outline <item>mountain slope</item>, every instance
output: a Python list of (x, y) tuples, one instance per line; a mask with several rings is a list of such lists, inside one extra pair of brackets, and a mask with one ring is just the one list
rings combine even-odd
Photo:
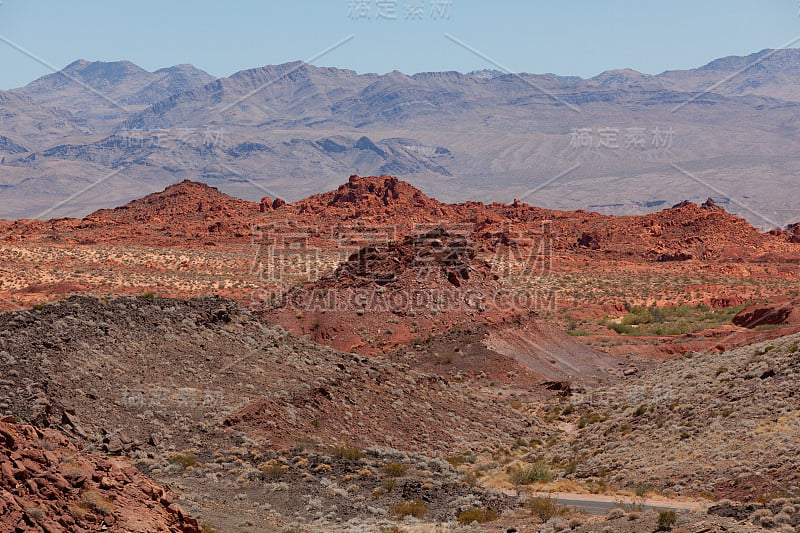
[[(58, 214), (83, 215), (102, 206), (110, 193), (123, 204), (143, 190), (156, 191), (175, 179), (209, 180), (226, 192), (257, 202), (264, 193), (292, 200), (329, 189), (344, 174), (399, 175), (429, 193), (447, 201), (523, 199), (553, 209), (587, 209), (616, 214), (643, 213), (687, 199), (701, 201), (710, 196), (763, 229), (782, 227), (800, 217), (785, 191), (797, 186), (794, 177), (800, 170), (800, 112), (797, 50), (765, 51), (746, 57), (723, 58), (696, 69), (650, 76), (626, 69), (610, 71), (588, 80), (554, 75), (449, 72), (368, 74), (295, 62), (245, 70), (217, 80), (185, 64), (151, 73), (128, 62), (107, 63), (79, 61), (10, 94), (22, 99), (7, 101), (3, 132), (10, 140), (0, 184), (0, 217), (33, 216), (86, 187), (95, 179), (121, 169), (125, 172), (111, 191), (91, 186)], [(66, 78), (73, 77), (120, 103), (120, 108)]]

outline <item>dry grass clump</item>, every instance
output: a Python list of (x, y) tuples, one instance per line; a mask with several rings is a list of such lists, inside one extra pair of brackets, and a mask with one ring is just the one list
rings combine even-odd
[(282, 465), (278, 463), (274, 458), (270, 460), (265, 462), (260, 463), (257, 467), (264, 475), (266, 479), (271, 480), (278, 479), (284, 475), (288, 471), (288, 466)]
[(489, 522), (496, 520), (498, 516), (498, 514), (496, 510), (489, 508), (484, 509), (478, 508), (473, 508), (462, 512), (458, 515), (457, 520), (461, 525), (468, 525), (474, 522), (482, 523)]
[(419, 499), (415, 499), (413, 500), (407, 500), (396, 505), (391, 508), (392, 514), (397, 517), (402, 518), (409, 516), (417, 518), (422, 518), (427, 512), (427, 505)]
[(45, 511), (40, 507), (31, 507), (24, 510), (26, 514), (31, 520), (36, 522), (40, 522), (44, 519), (45, 515)]
[(330, 450), (331, 454), (342, 459), (349, 460), (358, 460), (364, 457), (364, 453), (356, 447), (348, 444), (341, 444), (332, 446)]
[(107, 515), (113, 513), (114, 505), (113, 501), (103, 495), (95, 489), (89, 489), (81, 494), (80, 499), (80, 503), (89, 509), (103, 515)]
[(183, 468), (187, 468), (197, 466), (198, 462), (196, 455), (192, 451), (187, 450), (173, 454), (170, 458), (170, 461), (183, 467)]
[(657, 525), (659, 531), (671, 531), (677, 520), (677, 513), (673, 510), (663, 510), (658, 512), (659, 515)]
[(535, 497), (527, 500), (524, 505), (525, 509), (529, 510), (533, 515), (539, 517), (544, 523), (554, 517), (566, 515), (568, 511), (566, 507), (556, 504), (551, 498)]
[(406, 464), (397, 462), (390, 462), (384, 465), (383, 470), (386, 475), (393, 477), (400, 477), (406, 474), (410, 467)]

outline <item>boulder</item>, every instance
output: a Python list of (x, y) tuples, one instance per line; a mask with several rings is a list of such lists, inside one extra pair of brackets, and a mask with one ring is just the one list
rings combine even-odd
[(706, 209), (711, 209), (716, 208), (718, 207), (713, 199), (709, 197), (704, 203), (702, 203), (700, 207)]
[(272, 203), (272, 209), (278, 209), (286, 205), (288, 203), (287, 202), (280, 198), (276, 198)]
[(744, 309), (733, 318), (732, 322), (738, 326), (752, 329), (762, 325), (776, 325), (785, 323), (792, 312), (793, 308), (791, 304), (785, 303), (774, 305), (753, 305)]
[(581, 236), (578, 239), (578, 246), (594, 250), (596, 250), (600, 248), (599, 238), (596, 232), (583, 232)]
[(800, 222), (791, 224), (786, 227), (787, 231), (790, 235), (789, 242), (794, 243), (800, 243)]
[(272, 200), (268, 197), (264, 196), (261, 200), (259, 205), (260, 213), (264, 213), (268, 211), (273, 208), (273, 204)]

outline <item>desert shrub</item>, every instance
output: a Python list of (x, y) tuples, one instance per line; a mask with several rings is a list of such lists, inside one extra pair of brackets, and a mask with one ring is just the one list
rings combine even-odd
[(40, 507), (32, 507), (25, 510), (26, 515), (32, 520), (36, 522), (40, 522), (44, 519), (45, 515), (44, 510)]
[(79, 504), (68, 504), (68, 511), (75, 519), (80, 520), (84, 520), (86, 513), (86, 508)]
[(619, 334), (627, 335), (631, 335), (635, 334), (637, 330), (632, 326), (619, 323), (610, 323), (608, 326), (609, 328)]
[(268, 461), (258, 464), (258, 470), (262, 472), (266, 478), (266, 479), (271, 480), (278, 479), (286, 473), (287, 469), (276, 461), (273, 459)]
[(642, 336), (673, 336), (699, 332), (704, 330), (731, 323), (733, 317), (740, 311), (742, 307), (734, 307), (722, 309), (712, 309), (704, 305), (684, 305), (660, 307), (655, 306), (647, 307), (635, 306), (630, 308), (628, 313), (621, 319), (620, 323), (607, 323), (608, 327), (620, 334)]
[(457, 520), (461, 525), (468, 525), (474, 522), (483, 523), (497, 520), (498, 514), (494, 509), (488, 508), (484, 509), (478, 508), (473, 508), (464, 511), (458, 515)]
[(539, 482), (546, 482), (551, 481), (553, 477), (552, 473), (548, 467), (544, 462), (538, 461), (536, 462), (510, 468), (508, 472), (513, 483), (519, 485), (527, 485)]
[(397, 480), (394, 478), (385, 478), (382, 482), (382, 486), (384, 490), (388, 493), (391, 493), (397, 486)]
[(180, 465), (185, 468), (196, 466), (198, 462), (196, 455), (191, 451), (184, 451), (173, 454), (170, 458), (170, 461), (176, 464)]
[(456, 467), (465, 464), (466, 460), (464, 456), (460, 454), (454, 455), (445, 457), (445, 459), (451, 466)]
[(410, 467), (406, 464), (395, 462), (388, 462), (383, 468), (385, 474), (392, 477), (399, 477), (404, 475)]
[(799, 350), (797, 342), (788, 347), (788, 352), (791, 353), (795, 353)]
[(422, 518), (427, 512), (427, 506), (419, 499), (412, 500), (407, 500), (396, 505), (391, 508), (392, 514), (397, 517), (402, 518), (408, 516), (412, 516), (416, 518)]
[(84, 505), (87, 508), (102, 515), (107, 515), (112, 513), (114, 508), (113, 502), (95, 489), (89, 489), (81, 494), (80, 499), (80, 503)]
[(589, 414), (585, 414), (581, 416), (577, 424), (579, 429), (583, 429), (585, 426), (605, 421), (608, 418), (604, 416), (597, 413), (591, 413)]
[(206, 522), (205, 522), (201, 525), (201, 529), (202, 533), (219, 533), (219, 530), (210, 524)]
[(677, 520), (677, 513), (673, 510), (663, 510), (658, 512), (658, 517), (657, 526), (659, 531), (671, 531)]
[(624, 509), (616, 507), (609, 510), (606, 514), (606, 519), (611, 520), (622, 518), (626, 516)]
[(154, 299), (156, 295), (155, 294), (154, 292), (149, 291), (142, 293), (142, 297), (148, 299)]
[(656, 308), (646, 308), (638, 306), (634, 306), (630, 311), (621, 321), (623, 325), (635, 325), (648, 324), (654, 321), (654, 317), (651, 310)]
[(86, 470), (82, 465), (78, 464), (70, 464), (63, 469), (62, 475), (67, 479), (71, 481), (81, 477), (87, 476), (88, 474)]
[(549, 498), (535, 497), (527, 500), (524, 505), (525, 509), (529, 510), (533, 515), (538, 517), (544, 522), (546, 522), (552, 518), (557, 516), (561, 516), (567, 513), (567, 508), (559, 505)]
[(448, 364), (452, 364), (454, 359), (453, 355), (451, 354), (446, 354), (444, 355), (436, 356), (436, 360), (437, 364), (443, 365)]
[(342, 459), (351, 460), (358, 460), (364, 457), (364, 453), (356, 447), (348, 444), (339, 444), (331, 447), (331, 454)]

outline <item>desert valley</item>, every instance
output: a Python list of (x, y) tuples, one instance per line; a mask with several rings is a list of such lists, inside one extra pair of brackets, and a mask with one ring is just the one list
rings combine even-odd
[(368, 0), (284, 2), (79, 2), (0, 0), (0, 333), (0, 533), (720, 533), (800, 531), (800, 41), (796, 2), (689, 2), (471, 2), (467, 0)]
[(334, 190), (289, 203), (272, 197), (249, 203), (188, 179), (117, 208), (102, 209), (80, 219), (0, 221), (3, 308), (0, 315), (2, 527), (11, 531), (480, 531), (707, 531), (792, 530), (800, 522), (798, 389), (800, 317), (797, 283), (800, 237), (796, 226), (764, 233), (710, 200), (700, 205), (688, 201), (647, 215), (619, 216), (542, 209), (522, 202), (442, 204), (394, 176), (352, 176)]

